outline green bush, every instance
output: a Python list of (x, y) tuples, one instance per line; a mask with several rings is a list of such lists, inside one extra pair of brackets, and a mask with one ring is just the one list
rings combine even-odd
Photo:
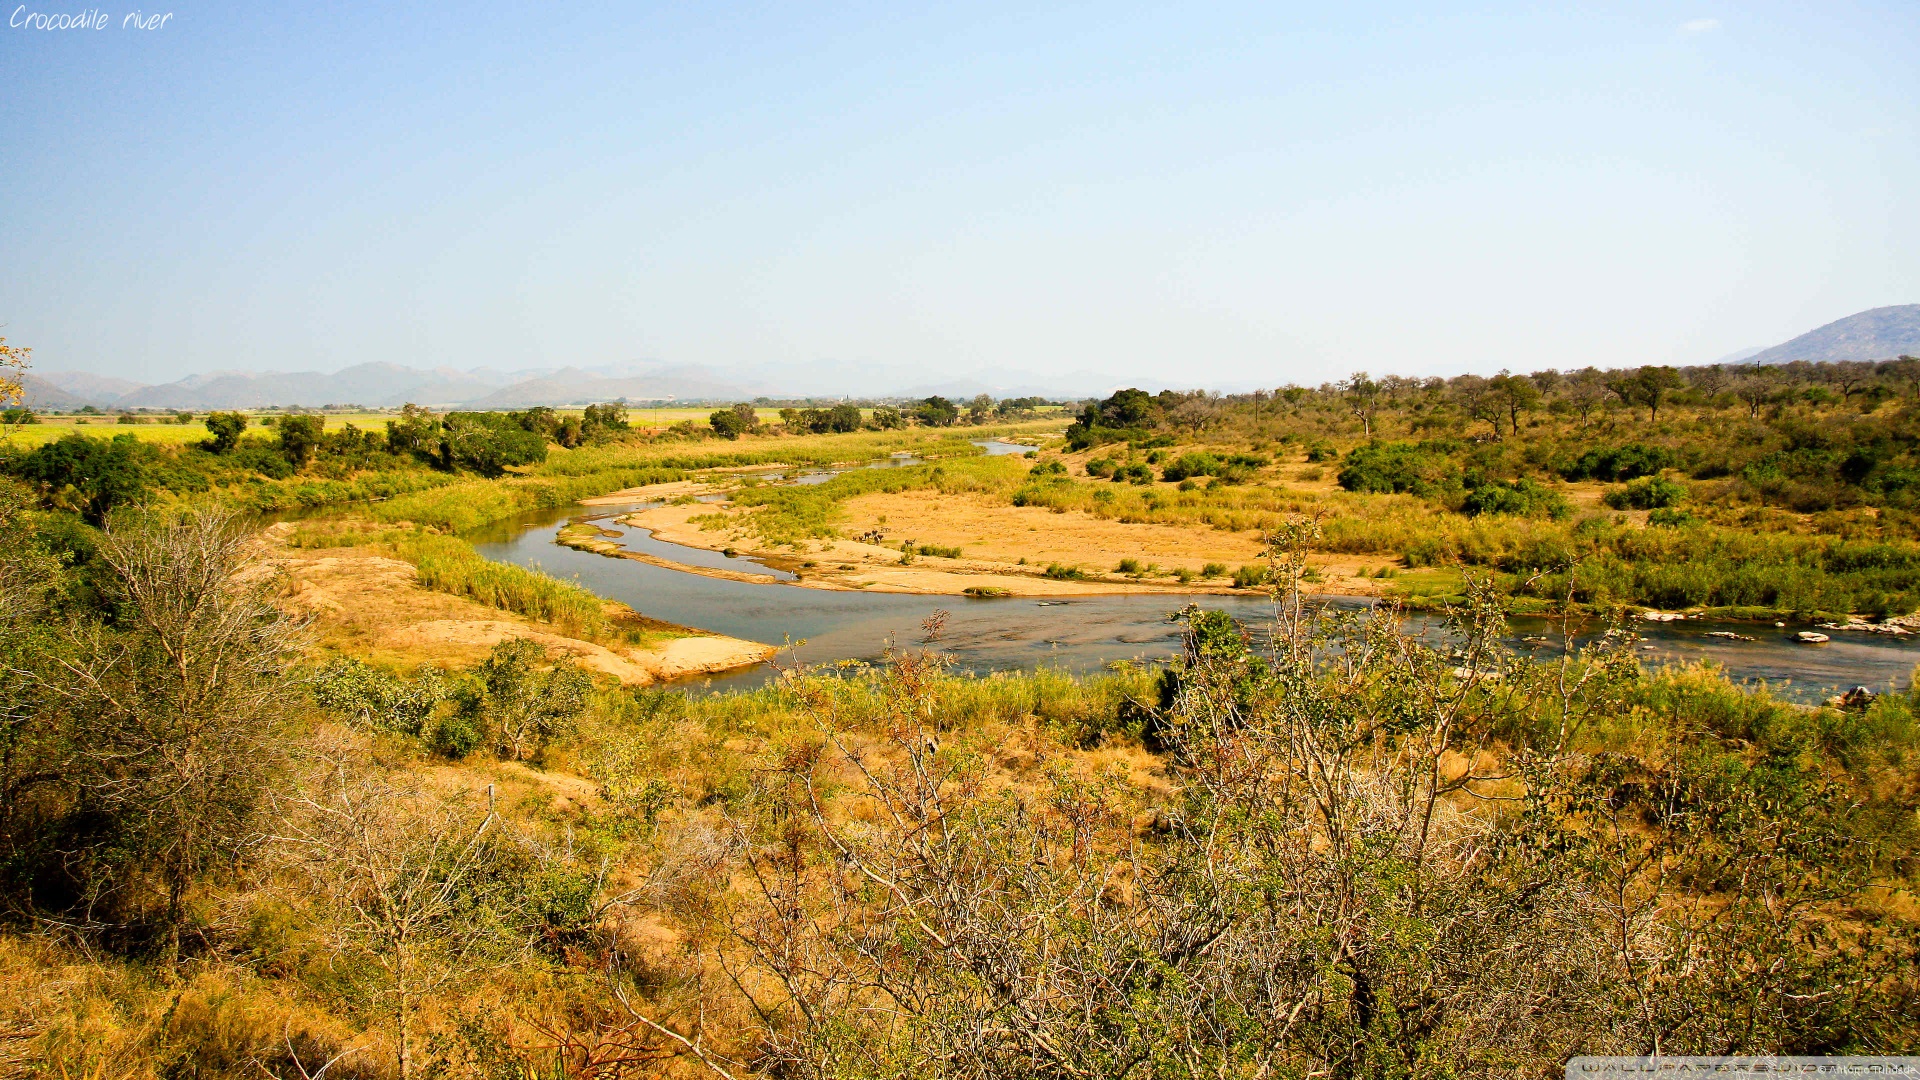
[(1184, 454), (1165, 467), (1161, 478), (1170, 482), (1176, 482), (1199, 476), (1218, 476), (1222, 468), (1222, 462), (1212, 454), (1201, 452)]
[(350, 721), (363, 728), (407, 735), (419, 735), (427, 732), (436, 708), (447, 692), (443, 680), (431, 673), (409, 680), (354, 659), (341, 658), (324, 665), (315, 674), (310, 686), (317, 705), (344, 714)]
[(441, 422), (438, 461), (440, 467), (451, 470), (467, 470), (489, 477), (501, 476), (507, 469), (537, 464), (545, 460), (548, 452), (547, 437), (524, 426), (525, 415), (495, 412), (454, 412), (446, 415)]
[(1562, 476), (1569, 481), (1591, 479), (1606, 481), (1624, 481), (1652, 475), (1675, 464), (1673, 455), (1663, 448), (1634, 443), (1622, 446), (1590, 449), (1581, 455), (1577, 460), (1561, 469)]
[(80, 514), (90, 523), (99, 524), (117, 507), (139, 503), (150, 489), (149, 475), (159, 451), (129, 434), (106, 440), (73, 433), (41, 446), (9, 464), (12, 474), (35, 485), (48, 505)]
[(1349, 453), (1338, 476), (1339, 485), (1349, 491), (1373, 493), (1409, 493), (1422, 496), (1434, 495), (1459, 483), (1459, 473), (1448, 455), (1449, 445), (1437, 443), (1376, 442), (1359, 447)]
[(1233, 587), (1238, 588), (1252, 588), (1264, 585), (1270, 580), (1270, 574), (1267, 567), (1256, 564), (1242, 565), (1233, 573)]
[(460, 713), (453, 713), (441, 718), (434, 727), (428, 741), (429, 747), (436, 752), (453, 759), (462, 759), (470, 755), (480, 743), (481, 733), (473, 717)]
[(1684, 501), (1689, 493), (1684, 484), (1661, 477), (1651, 476), (1637, 479), (1621, 487), (1608, 491), (1604, 500), (1607, 505), (1615, 509), (1664, 509), (1673, 507)]
[(207, 446), (213, 453), (225, 453), (231, 451), (238, 443), (240, 437), (248, 422), (248, 418), (243, 412), (213, 412), (205, 419), (205, 426), (211, 436)]
[(1570, 515), (1571, 507), (1563, 496), (1529, 479), (1524, 478), (1511, 482), (1483, 480), (1473, 484), (1468, 491), (1461, 510), (1469, 516), (1488, 514), (1564, 519)]
[(1056, 562), (1048, 565), (1044, 572), (1046, 578), (1058, 580), (1080, 580), (1084, 578), (1084, 573), (1079, 567), (1062, 564)]
[(1111, 478), (1113, 482), (1125, 482), (1137, 485), (1153, 484), (1154, 476), (1152, 469), (1144, 463), (1133, 463), (1115, 469)]

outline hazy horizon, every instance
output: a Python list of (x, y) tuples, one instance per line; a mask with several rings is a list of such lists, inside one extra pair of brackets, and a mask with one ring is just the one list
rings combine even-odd
[(1357, 369), (1408, 374), (1711, 362), (1869, 308), (1920, 301), (1920, 199), (1900, 177), (1915, 175), (1920, 9), (1891, 4), (1730, 8), (1640, 3), (1595, 13), (1539, 12), (1517, 5), (1447, 16), (1396, 3), (1353, 8), (1084, 6), (797, 10), (472, 6), (448, 16), (418, 8), (192, 6), (154, 32), (121, 28), (69, 32), (0, 27), (0, 266), (0, 335), (35, 349), (36, 367), (160, 383), (207, 371), (334, 371), (362, 363), (515, 371), (653, 363), (710, 370), (829, 363), (879, 366), (928, 383), (994, 367), (1049, 378), (1079, 372), (1209, 386), (1316, 384)]

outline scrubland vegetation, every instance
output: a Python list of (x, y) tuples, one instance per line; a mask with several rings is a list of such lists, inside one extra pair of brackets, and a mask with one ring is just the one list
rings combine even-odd
[[(1331, 551), (1397, 557), (1405, 567), (1466, 566), (1485, 569), (1514, 595), (1542, 602), (1565, 596), (1598, 609), (1619, 602), (1757, 611), (1905, 614), (1920, 606), (1920, 530), (1913, 477), (1920, 476), (1920, 359), (1885, 362), (1743, 368), (1656, 368), (1421, 380), (1356, 376), (1337, 384), (1230, 397), (1126, 391), (1084, 409), (1068, 433), (1068, 448), (1101, 455), (1085, 465), (1089, 476), (1155, 468), (1186, 491), (1102, 489), (1057, 474), (1016, 495), (1020, 500), (1147, 520), (1192, 520), (1227, 528), (1270, 528), (1287, 513), (1323, 512)], [(1222, 475), (1233, 450), (1322, 465), (1342, 493), (1327, 493), (1276, 466), (1255, 477)], [(1204, 486), (1194, 485), (1192, 464), (1208, 456), (1221, 466)]]
[(771, 545), (835, 535), (845, 501), (864, 494), (922, 489), (1111, 520), (1247, 532), (1271, 531), (1293, 515), (1319, 516), (1332, 555), (1380, 557), (1413, 574), (1394, 588), (1405, 598), (1430, 602), (1458, 598), (1461, 567), (1486, 572), (1522, 609), (1606, 610), (1619, 603), (1704, 610), (1735, 617), (1905, 615), (1920, 607), (1920, 535), (1912, 477), (1920, 477), (1920, 413), (1915, 407), (1920, 359), (1880, 364), (1791, 365), (1783, 368), (1671, 369), (1417, 380), (1356, 376), (1339, 384), (1236, 396), (1125, 391), (1082, 407), (1061, 445), (1029, 464), (997, 459), (838, 479), (810, 490), (762, 489), (737, 493), (752, 531)]
[[(799, 409), (777, 428), (748, 413), (662, 435), (621, 430), (618, 410), (438, 417), (411, 410), (384, 435), (280, 419), (269, 436), (211, 416), (201, 445), (62, 437), (4, 458), (0, 535), (0, 1065), (18, 1075), (122, 1077), (1549, 1077), (1576, 1053), (1900, 1053), (1920, 1034), (1914, 882), (1920, 779), (1920, 694), (1905, 691), (1828, 709), (1790, 704), (1701, 668), (1645, 671), (1619, 628), (1563, 656), (1517, 655), (1502, 647), (1505, 612), (1559, 603), (1905, 614), (1915, 599), (1908, 404), (1920, 382), (1902, 363), (1875, 367), (1554, 375), (1429, 383), (1383, 380), (1231, 398), (1125, 392), (1087, 406), (1034, 458), (983, 455), (949, 425), (1019, 418), (937, 400), (890, 415)], [(790, 486), (737, 477), (726, 525), (778, 545), (838, 536), (852, 499), (907, 491), (1114, 520), (1265, 533), (1263, 562), (1180, 569), (1180, 578), (1271, 592), (1281, 617), (1271, 637), (1194, 606), (1178, 613), (1185, 650), (1168, 665), (961, 676), (941, 656), (938, 616), (880, 663), (791, 670), (761, 691), (704, 696), (620, 685), (531, 640), (509, 637), (476, 663), (387, 666), (312, 644), (242, 512), (310, 505), (294, 544), (378, 546), (415, 564), (420, 583), (598, 641), (632, 631), (577, 585), (479, 559), (455, 532), (629, 486), (708, 478), (733, 468), (870, 461), (908, 449), (926, 461)], [(1392, 607), (1345, 615), (1307, 601), (1323, 552), (1377, 556), (1385, 585), (1451, 610), (1449, 635), (1405, 635)], [(1171, 573), (1126, 557), (1097, 567), (1033, 565), (1038, 576)], [(903, 539), (898, 558), (962, 558), (959, 547)]]
[(956, 677), (940, 660), (937, 622), (878, 667), (795, 671), (761, 692), (703, 697), (611, 686), (521, 640), (472, 667), (393, 670), (342, 657), (315, 664), (233, 519), (193, 512), (110, 515), (102, 532), (14, 492), (0, 521), (0, 630), (7, 720), (0, 728), (0, 949), (6, 1058), (31, 1076), (751, 1076), (1555, 1076), (1572, 1053), (1898, 1052), (1920, 1031), (1912, 898), (1920, 698), (1896, 693), (1851, 710), (1790, 706), (1701, 670), (1642, 672), (1625, 633), (1562, 658), (1521, 658), (1502, 649), (1501, 595), (1473, 582), (1447, 642), (1402, 636), (1391, 612), (1339, 615), (1303, 601), (1311, 521), (1279, 529), (1267, 570), (1284, 616), (1272, 640), (1253, 640), (1221, 613), (1184, 611), (1185, 655), (1164, 669)]
[(379, 434), (347, 424), (329, 432), (318, 414), (274, 417), (270, 434), (249, 434), (251, 420), (241, 413), (216, 413), (202, 419), (207, 439), (166, 443), (120, 433), (104, 439), (74, 431), (31, 449), (0, 447), (0, 469), (30, 486), (41, 505), (99, 525), (118, 508), (142, 505), (222, 505), (259, 513), (331, 511), (311, 519), (292, 539), (301, 546), (378, 545), (417, 566), (424, 585), (554, 624), (568, 633), (599, 640), (616, 631), (600, 612), (600, 601), (575, 586), (534, 571), (487, 562), (450, 534), (628, 487), (689, 479), (708, 471), (777, 464), (821, 466), (880, 458), (906, 449), (930, 458), (979, 452), (966, 439), (943, 432), (877, 430), (864, 433), (757, 439), (746, 445), (721, 444), (687, 424), (677, 433), (633, 432), (620, 405), (590, 406), (579, 418), (540, 408), (517, 413), (453, 413), (440, 416), (409, 406)]

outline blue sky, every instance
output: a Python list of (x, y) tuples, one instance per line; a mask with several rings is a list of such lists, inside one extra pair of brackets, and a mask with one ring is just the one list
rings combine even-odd
[[(1316, 383), (1356, 369), (1424, 373), (1707, 361), (1865, 308), (1920, 299), (1920, 4), (1618, 4), (1563, 11), (1489, 4), (1442, 14), (1411, 4), (1015, 5), (960, 5), (180, 5), (162, 30), (123, 30), (124, 7), (99, 32), (0, 28), (0, 335), (35, 348), (38, 365), (161, 381), (194, 371), (332, 369), (369, 360), (506, 369), (651, 360), (723, 368), (841, 359), (940, 375), (983, 369), (1152, 375), (1194, 385)], [(7, 15), (88, 11), (42, 2)]]

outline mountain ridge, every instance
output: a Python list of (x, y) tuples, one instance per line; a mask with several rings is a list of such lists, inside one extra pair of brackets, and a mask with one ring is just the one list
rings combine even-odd
[(1780, 344), (1762, 350), (1740, 362), (1749, 365), (1770, 365), (1797, 361), (1832, 362), (1892, 359), (1905, 354), (1920, 354), (1920, 303), (1868, 309), (1825, 324)]

